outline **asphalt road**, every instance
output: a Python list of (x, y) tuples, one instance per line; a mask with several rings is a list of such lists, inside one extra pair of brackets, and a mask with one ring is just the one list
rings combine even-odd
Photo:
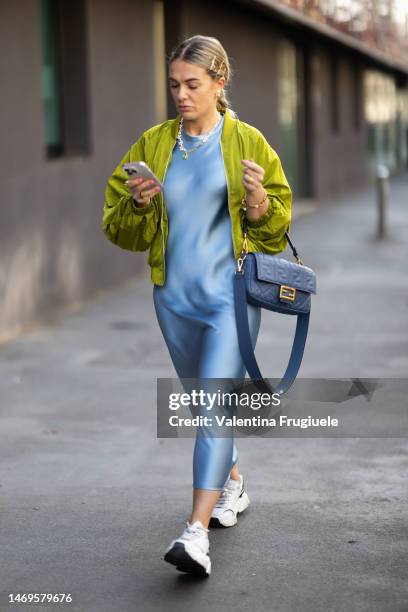
[[(78, 310), (65, 313), (54, 322), (0, 347), (0, 530), (1, 534), (0, 611), (27, 610), (34, 604), (9, 603), (9, 593), (71, 593), (72, 603), (35, 605), (35, 610), (69, 610), (77, 612), (208, 610), (288, 612), (402, 612), (408, 610), (407, 440), (403, 438), (291, 439), (287, 438), (239, 438), (240, 465), (252, 503), (234, 528), (210, 531), (212, 575), (206, 580), (180, 573), (161, 559), (166, 545), (182, 531), (191, 508), (192, 460), (193, 439), (157, 439), (156, 434), (156, 378), (175, 375), (154, 315), (151, 285), (147, 275), (98, 298)], [(407, 310), (408, 176), (392, 180), (388, 238), (381, 243), (375, 240), (375, 201), (372, 189), (330, 201), (292, 223), (292, 237), (306, 264), (317, 270), (319, 293), (314, 300), (310, 334), (301, 374), (313, 377), (407, 377), (408, 368), (408, 337)], [(290, 317), (264, 316), (256, 355), (269, 376), (279, 376), (288, 357), (293, 322)]]

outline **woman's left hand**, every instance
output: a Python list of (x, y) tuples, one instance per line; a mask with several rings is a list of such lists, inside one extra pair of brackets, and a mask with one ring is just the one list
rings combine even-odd
[(256, 191), (261, 191), (263, 181), (265, 173), (264, 169), (262, 167), (252, 160), (241, 160), (243, 167), (243, 183), (245, 190), (248, 195)]

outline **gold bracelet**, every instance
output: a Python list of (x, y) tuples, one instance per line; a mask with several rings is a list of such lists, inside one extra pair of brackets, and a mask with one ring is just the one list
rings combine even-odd
[(265, 190), (265, 194), (262, 200), (257, 204), (251, 204), (247, 203), (246, 198), (245, 196), (242, 200), (242, 208), (245, 212), (247, 209), (247, 207), (252, 208), (259, 208), (264, 204), (267, 199), (268, 196), (266, 191)]

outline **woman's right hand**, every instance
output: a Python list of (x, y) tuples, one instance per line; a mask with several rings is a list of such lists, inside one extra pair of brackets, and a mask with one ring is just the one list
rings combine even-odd
[[(160, 187), (155, 184), (153, 180), (149, 179), (144, 179), (140, 177), (139, 178), (131, 179), (126, 180), (125, 183), (130, 190), (132, 194), (133, 198), (139, 207), (145, 207), (149, 205), (151, 197), (152, 197), (160, 191)], [(155, 185), (153, 188), (152, 185)]]

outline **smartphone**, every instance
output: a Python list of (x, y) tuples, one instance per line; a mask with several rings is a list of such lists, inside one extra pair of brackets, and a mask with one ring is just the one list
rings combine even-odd
[(130, 178), (138, 178), (140, 177), (146, 180), (154, 180), (155, 185), (153, 185), (148, 189), (152, 188), (156, 185), (163, 189), (163, 185), (146, 163), (142, 161), (132, 162), (123, 164), (122, 167), (129, 177)]

